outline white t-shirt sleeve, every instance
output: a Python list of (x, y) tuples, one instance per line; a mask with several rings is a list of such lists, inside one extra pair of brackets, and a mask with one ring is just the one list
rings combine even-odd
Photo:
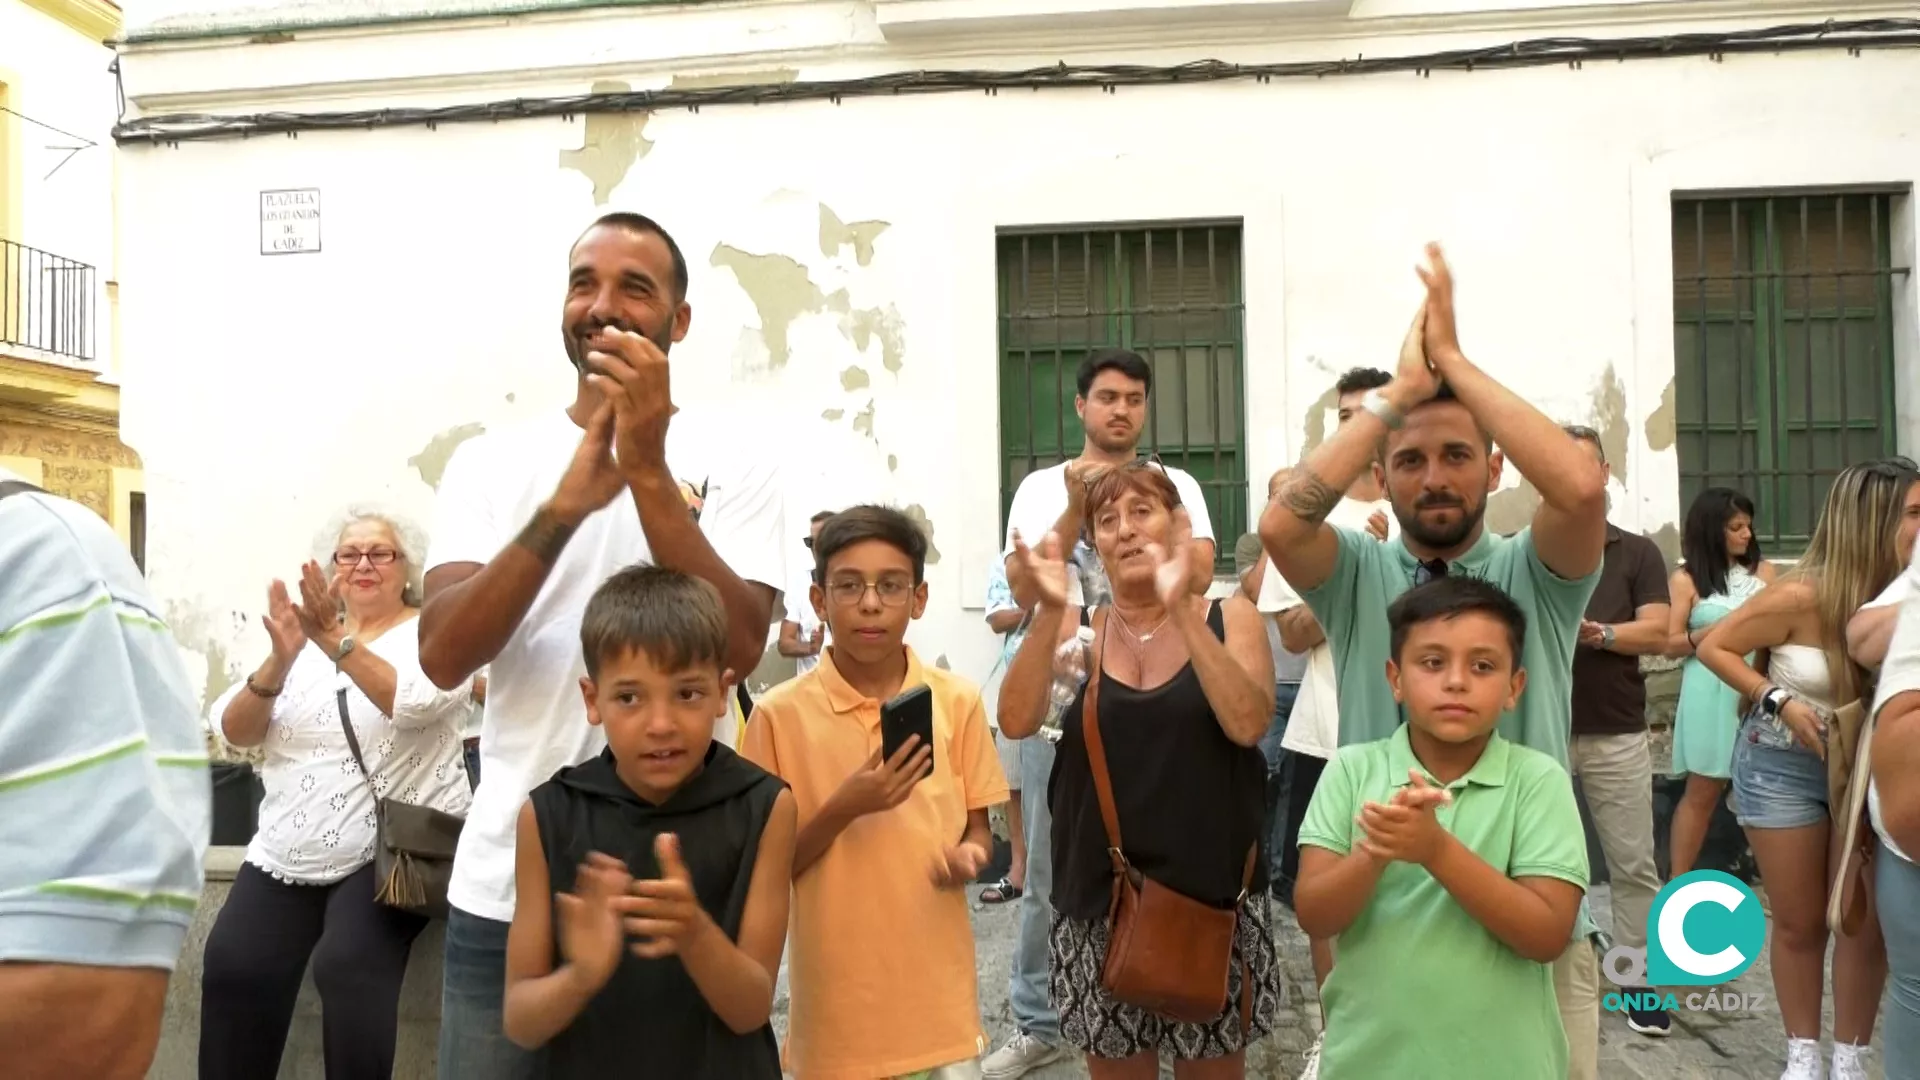
[(1276, 566), (1269, 557), (1265, 563), (1261, 587), (1256, 602), (1256, 609), (1263, 614), (1276, 614), (1301, 605), (1304, 601), (1279, 572)]
[[(1003, 545), (1003, 558), (1013, 552), (1013, 536), (1016, 529), (1028, 546), (1037, 546), (1068, 507), (1062, 469), (1056, 467), (1030, 473), (1017, 488), (1008, 515), (1008, 526)], [(1075, 538), (1062, 537), (1063, 548), (1070, 548)]]
[(779, 590), (787, 574), (782, 537), (784, 530), (784, 502), (777, 463), (757, 457), (740, 470), (731, 483), (721, 489), (701, 508), (700, 527), (718, 556), (743, 580), (758, 582)]
[(1167, 475), (1175, 486), (1183, 505), (1187, 509), (1192, 528), (1192, 534), (1195, 539), (1214, 540), (1215, 536), (1203, 490), (1191, 474), (1179, 469), (1169, 469)]
[(520, 528), (524, 523), (501, 523), (497, 517), (487, 484), (489, 470), (483, 462), (488, 436), (483, 435), (457, 447), (444, 470), (437, 493), (426, 569), (456, 563), (489, 564), (510, 538), (502, 530)]
[[(1916, 579), (1920, 579), (1920, 562), (1895, 578), (1880, 595), (1862, 606), (1861, 610), (1899, 605), (1920, 590), (1916, 585)], [(1920, 547), (1916, 547), (1916, 552), (1920, 554)]]
[(1917, 546), (1913, 562), (1886, 592), (1891, 592), (1904, 586), (1904, 595), (1897, 601), (1901, 606), (1885, 659), (1879, 674), (1874, 708), (1876, 712), (1894, 697), (1902, 693), (1920, 689), (1920, 547)]

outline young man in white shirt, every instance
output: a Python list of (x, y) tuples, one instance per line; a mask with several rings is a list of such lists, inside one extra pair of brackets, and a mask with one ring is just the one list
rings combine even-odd
[[(1084, 528), (1084, 499), (1090, 484), (1103, 471), (1136, 463), (1138, 443), (1147, 423), (1152, 370), (1142, 356), (1126, 349), (1091, 351), (1078, 368), (1075, 407), (1086, 435), (1078, 457), (1028, 474), (1017, 489), (1010, 508), (1002, 553), (1016, 610), (1029, 610), (1039, 597), (1013, 556), (1015, 535), (1034, 548), (1051, 532), (1078, 571), (1069, 577), (1069, 604), (1105, 604), (1104, 574), (1091, 547), (1079, 542)], [(1010, 1007), (1019, 1030), (1013, 1039), (982, 1062), (985, 1080), (1009, 1080), (1064, 1057), (1057, 1013), (1050, 1004), (1047, 991), (1051, 869), (1051, 820), (1047, 805), (1047, 783), (1055, 756), (1053, 745), (1037, 737), (1022, 741), (1019, 776), (1009, 776), (1009, 786), (1020, 790), (1027, 851), (1025, 891), (1020, 900), (1020, 928), (1010, 988)], [(1192, 520), (1195, 553), (1190, 568), (1192, 591), (1203, 594), (1211, 583), (1215, 549), (1213, 529), (1201, 487), (1188, 472), (1164, 466)]]
[[(826, 626), (813, 609), (810, 598), (811, 564), (810, 559), (808, 573), (791, 582), (785, 594), (785, 615), (779, 631), (776, 647), (781, 655), (795, 661), (795, 677), (806, 674), (817, 667), (822, 650), (828, 643)], [(834, 511), (819, 511), (810, 520), (810, 532), (804, 542), (810, 553), (825, 522), (833, 516)]]
[[(587, 601), (600, 583), (626, 565), (649, 562), (700, 577), (720, 591), (729, 625), (728, 666), (741, 677), (759, 661), (784, 567), (782, 498), (773, 460), (745, 456), (725, 429), (697, 425), (671, 401), (667, 352), (690, 328), (686, 263), (676, 243), (656, 222), (637, 214), (615, 213), (597, 220), (572, 247), (562, 323), (564, 345), (577, 373), (576, 400), (566, 411), (465, 442), (450, 461), (441, 484), (420, 627), (422, 668), (443, 689), (461, 685), (483, 666), (489, 669), (480, 782), (459, 843), (449, 895), (439, 1061), (442, 1080), (530, 1080), (540, 1074), (541, 1058), (506, 1041), (501, 1025), (507, 935), (514, 908), (514, 822), (532, 787), (600, 752), (606, 739), (584, 714), (579, 626)], [(717, 724), (716, 740), (731, 744), (738, 735), (730, 715)]]

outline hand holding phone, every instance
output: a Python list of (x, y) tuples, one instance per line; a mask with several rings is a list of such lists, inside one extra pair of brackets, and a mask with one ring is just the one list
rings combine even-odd
[(882, 757), (884, 751), (876, 751), (863, 766), (841, 783), (831, 800), (852, 819), (892, 809), (906, 800), (917, 783), (931, 773), (932, 749), (920, 744), (915, 735), (891, 757)]
[(924, 684), (904, 691), (881, 707), (882, 756), (891, 760), (910, 736), (918, 736), (920, 745), (930, 748), (934, 745), (933, 736), (933, 702), (930, 688)]

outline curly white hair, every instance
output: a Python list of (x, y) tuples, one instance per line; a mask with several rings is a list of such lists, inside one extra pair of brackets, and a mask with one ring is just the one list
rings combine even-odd
[(406, 580), (401, 601), (409, 607), (419, 607), (423, 599), (425, 561), (428, 549), (428, 534), (413, 518), (388, 506), (372, 503), (353, 503), (335, 513), (314, 540), (314, 557), (322, 566), (331, 568), (333, 555), (340, 538), (349, 526), (365, 521), (377, 521), (387, 526), (394, 536), (400, 559), (405, 564)]

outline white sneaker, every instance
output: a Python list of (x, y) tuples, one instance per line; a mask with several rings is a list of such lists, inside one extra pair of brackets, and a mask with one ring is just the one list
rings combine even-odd
[(1299, 1080), (1317, 1080), (1324, 1033), (1317, 1035), (1312, 1046), (1304, 1053), (1305, 1063), (1299, 1076)]
[(985, 1058), (981, 1065), (982, 1080), (1014, 1080), (1033, 1070), (1066, 1057), (1065, 1048), (1053, 1046), (1023, 1031), (1017, 1033), (1008, 1043)]
[(1835, 1042), (1830, 1075), (1833, 1080), (1868, 1080), (1868, 1064), (1872, 1052), (1870, 1046), (1847, 1044)]
[(1786, 1068), (1779, 1080), (1826, 1080), (1818, 1039), (1789, 1038), (1788, 1042)]

